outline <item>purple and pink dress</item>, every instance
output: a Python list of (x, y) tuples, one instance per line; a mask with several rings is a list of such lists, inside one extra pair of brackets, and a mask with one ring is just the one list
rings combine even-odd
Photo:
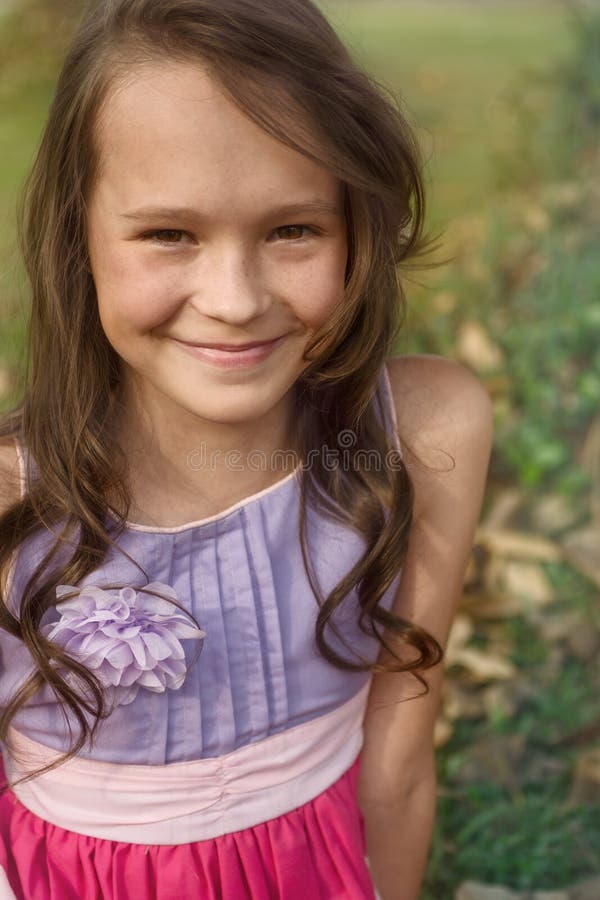
[[(129, 523), (99, 568), (77, 584), (57, 587), (60, 603), (43, 614), (43, 633), (93, 668), (106, 686), (113, 712), (100, 722), (93, 748), (87, 742), (73, 759), (0, 796), (0, 900), (307, 900), (372, 900), (377, 896), (369, 871), (364, 824), (357, 793), (364, 716), (372, 673), (337, 669), (319, 654), (314, 639), (317, 604), (304, 568), (298, 532), (300, 466), (276, 484), (211, 517), (177, 527), (159, 528)], [(7, 742), (0, 745), (0, 785), (9, 784), (65, 752), (81, 731), (72, 713), (45, 684), (13, 718)], [(307, 506), (308, 551), (322, 593), (325, 597), (364, 553), (364, 537)], [(344, 657), (357, 662), (348, 646), (375, 662), (380, 644), (358, 628), (358, 599), (352, 591), (333, 616), (342, 639), (326, 628), (326, 640)], [(16, 616), (27, 579), (54, 541), (55, 533), (41, 528), (18, 547), (9, 574), (6, 603)], [(0, 631), (0, 706), (4, 706), (35, 668), (24, 643)], [(399, 452), (389, 380), (384, 366), (380, 382), (386, 422)], [(399, 583), (400, 573), (380, 603), (389, 610)], [(18, 445), (23, 492), (25, 483), (28, 453)], [(165, 600), (144, 592), (145, 587), (161, 592)], [(184, 610), (167, 601), (176, 597)]]

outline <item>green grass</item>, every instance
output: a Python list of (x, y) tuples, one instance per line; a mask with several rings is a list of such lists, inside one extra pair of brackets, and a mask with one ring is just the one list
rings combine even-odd
[[(554, 746), (554, 741), (596, 719), (599, 671), (597, 663), (586, 664), (569, 657), (558, 673), (547, 669), (548, 648), (530, 622), (520, 615), (505, 621), (506, 636), (514, 643), (512, 657), (520, 680), (534, 688), (530, 699), (521, 702), (517, 714), (509, 717), (492, 714), (473, 720), (458, 720), (450, 742), (437, 753), (439, 793), (432, 846), (421, 900), (450, 900), (458, 884), (467, 879), (509, 886), (512, 890), (558, 890), (600, 871), (600, 808), (596, 805), (571, 805), (567, 803), (578, 751)], [(473, 747), (483, 738), (492, 741), (495, 735), (498, 740), (523, 737), (525, 753), (512, 770), (518, 790), (503, 784), (500, 774), (473, 782), (464, 779), (465, 765), (469, 763)], [(550, 759), (555, 773), (550, 775), (542, 766)]]
[[(445, 225), (455, 217), (487, 210), (508, 185), (498, 185), (497, 156), (510, 153), (519, 138), (520, 123), (514, 118), (515, 92), (528, 91), (535, 82), (530, 73), (546, 74), (559, 60), (567, 57), (573, 42), (567, 14), (560, 4), (523, 2), (518, 4), (457, 2), (436, 4), (409, 2), (395, 4), (388, 2), (353, 3), (325, 0), (320, 4), (358, 58), (387, 86), (401, 95), (419, 132), (429, 162), (428, 175), (431, 187), (431, 225)], [(552, 90), (535, 93), (541, 114), (551, 100)]]
[(510, 885), (514, 890), (557, 890), (596, 872), (599, 862), (597, 849), (600, 844), (600, 811), (592, 807), (571, 808), (564, 807), (564, 790), (552, 784), (542, 792), (526, 791), (518, 801), (512, 799), (497, 786), (489, 783), (471, 786), (439, 800), (439, 820), (441, 827), (435, 834), (440, 873), (434, 885), (429, 884), (422, 900), (436, 900), (453, 897), (452, 887), (459, 881), (469, 879), (486, 883)]

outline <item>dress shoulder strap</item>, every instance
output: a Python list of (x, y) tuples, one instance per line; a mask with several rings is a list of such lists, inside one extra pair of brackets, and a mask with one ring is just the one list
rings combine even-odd
[(383, 406), (383, 413), (385, 420), (386, 429), (390, 435), (392, 443), (394, 447), (402, 458), (402, 453), (398, 430), (398, 425), (395, 404), (386, 363), (383, 364), (379, 383)]
[(19, 470), (20, 496), (21, 500), (25, 496), (27, 479), (26, 462), (27, 450), (22, 445), (17, 435), (15, 433), (14, 438), (16, 451), (18, 460)]
[[(21, 544), (12, 551), (7, 570), (3, 571), (2, 592), (0, 600), (14, 615), (18, 615), (18, 605), (15, 605), (13, 595), (13, 588), (16, 568), (22, 545)], [(13, 437), (18, 461), (19, 471), (19, 496), (22, 501), (26, 493), (27, 473), (27, 465), (26, 460), (27, 452), (19, 440), (18, 436), (14, 433)], [(2, 893), (0, 888), (0, 898)]]

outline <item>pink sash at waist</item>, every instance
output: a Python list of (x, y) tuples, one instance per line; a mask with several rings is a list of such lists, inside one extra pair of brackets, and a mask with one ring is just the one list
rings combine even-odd
[[(112, 763), (75, 757), (60, 766), (12, 789), (20, 802), (34, 814), (62, 828), (93, 837), (137, 844), (187, 844), (247, 828), (284, 814), (310, 801), (334, 783), (353, 763), (363, 744), (363, 722), (370, 682), (349, 700), (329, 713), (237, 749), (223, 756), (165, 765), (136, 765)], [(59, 753), (10, 728), (8, 737), (15, 752), (15, 758), (3, 747), (4, 764), (9, 785), (37, 767), (56, 759)], [(27, 758), (27, 769), (20, 761)]]

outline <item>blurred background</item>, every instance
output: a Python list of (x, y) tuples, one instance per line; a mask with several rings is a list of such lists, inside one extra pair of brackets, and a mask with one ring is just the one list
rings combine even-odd
[[(437, 257), (448, 262), (430, 271), (408, 273), (409, 312), (397, 353), (439, 353), (462, 361), (483, 381), (494, 400), (496, 434), (484, 509), (449, 647), (444, 699), (436, 729), (439, 777), (438, 813), (423, 900), (598, 900), (600, 896), (600, 256), (600, 6), (596, 3), (489, 0), (322, 0), (321, 6), (357, 58), (399, 99), (419, 135), (427, 163), (428, 230), (441, 235)], [(23, 337), (28, 315), (27, 288), (16, 248), (15, 202), (46, 116), (61, 58), (80, 8), (74, 0), (0, 0), (0, 401), (6, 410), (18, 399), (24, 367)]]

